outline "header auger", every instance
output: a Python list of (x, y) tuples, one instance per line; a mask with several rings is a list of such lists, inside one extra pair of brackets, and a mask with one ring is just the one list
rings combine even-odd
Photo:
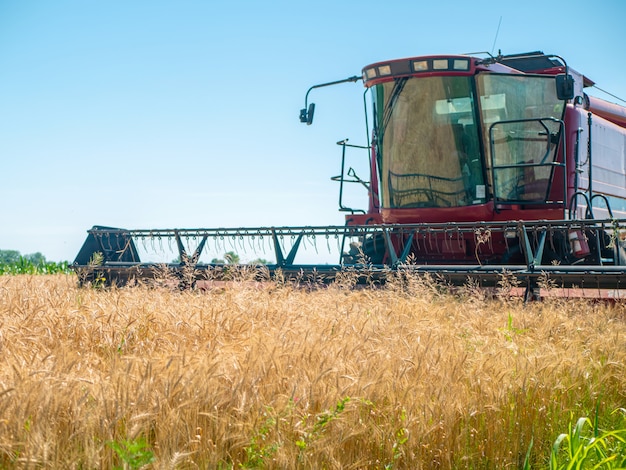
[[(138, 230), (93, 226), (73, 265), (83, 283), (97, 278), (121, 285), (134, 278), (151, 278), (165, 266), (186, 286), (204, 278), (219, 279), (231, 272), (218, 258), (227, 251), (271, 258), (258, 268), (265, 276), (282, 276), (329, 281), (346, 269), (362, 280), (382, 281), (391, 272), (399, 270), (434, 274), (456, 285), (473, 279), (485, 286), (495, 286), (504, 275), (514, 276), (531, 296), (546, 275), (555, 286), (621, 290), (626, 282), (626, 219), (626, 108), (585, 94), (583, 90), (595, 83), (567, 66), (562, 58), (537, 52), (497, 57), (461, 55), (424, 56), (380, 62), (365, 67), (361, 75), (313, 86), (308, 91), (299, 120), (311, 125), (316, 105), (308, 102), (309, 94), (315, 88), (362, 80), (371, 99), (365, 101), (367, 135), (372, 137), (365, 145), (347, 144), (347, 139), (337, 143), (342, 147), (341, 174), (332, 178), (340, 183), (339, 208), (346, 213), (346, 226), (218, 228)], [(360, 209), (345, 206), (343, 199), (348, 182), (365, 188), (368, 208)], [(367, 152), (369, 174), (365, 182), (347, 165), (347, 152)], [(323, 252), (334, 253), (334, 261), (323, 260)]]

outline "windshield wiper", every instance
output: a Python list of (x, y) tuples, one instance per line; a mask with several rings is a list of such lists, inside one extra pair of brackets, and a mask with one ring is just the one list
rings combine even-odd
[(394, 86), (392, 90), (391, 95), (383, 112), (383, 120), (382, 125), (380, 131), (380, 139), (382, 140), (387, 126), (391, 118), (394, 109), (400, 95), (408, 79), (407, 77), (403, 78), (396, 79)]

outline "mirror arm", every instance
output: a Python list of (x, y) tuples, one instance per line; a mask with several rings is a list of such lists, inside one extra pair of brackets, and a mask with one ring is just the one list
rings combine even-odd
[(546, 57), (553, 57), (559, 59), (562, 63), (564, 67), (564, 75), (557, 75), (556, 81), (557, 89), (557, 94), (559, 99), (568, 100), (574, 98), (574, 84), (572, 76), (569, 73), (567, 62), (560, 56), (553, 54), (551, 54)]
[(339, 84), (349, 82), (356, 82), (363, 78), (360, 76), (356, 76), (356, 75), (345, 79), (319, 84), (310, 87), (307, 92), (305, 96), (305, 106), (300, 112), (300, 122), (304, 123), (311, 124), (313, 120), (313, 115), (315, 107), (315, 103), (308, 104), (308, 98), (309, 94), (313, 89), (318, 88)]

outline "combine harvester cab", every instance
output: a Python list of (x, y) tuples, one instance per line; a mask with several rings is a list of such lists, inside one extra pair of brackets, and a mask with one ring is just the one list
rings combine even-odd
[[(460, 56), (432, 56), (382, 62), (363, 68), (364, 83), (371, 91), (373, 106), (373, 126), (370, 207), (367, 214), (348, 217), (348, 223), (405, 224), (424, 224), (422, 232), (415, 235), (410, 251), (420, 263), (464, 263), (476, 259), (476, 249), (480, 247), (479, 261), (484, 264), (504, 264), (523, 262), (524, 241), (519, 232), (491, 230), (489, 243), (471, 233), (459, 236), (449, 231), (419, 245), (419, 239), (429, 238), (428, 230), (451, 222), (451, 229), (476, 222), (485, 222), (477, 227), (478, 234), (489, 229), (489, 223), (507, 222), (568, 221), (602, 218), (623, 218), (626, 207), (625, 173), (626, 109), (586, 96), (582, 90), (593, 83), (570, 69), (559, 59), (539, 53), (483, 59)], [(611, 254), (604, 248), (594, 253), (596, 232), (552, 231), (543, 262), (600, 264)], [(570, 240), (579, 235), (589, 248), (573, 251)], [(397, 248), (404, 248), (403, 241), (396, 240)], [(381, 247), (381, 240), (369, 244)]]
[[(583, 93), (594, 82), (571, 69), (560, 57), (536, 52), (494, 57), (459, 55), (425, 56), (379, 62), (365, 67), (359, 76), (313, 86), (307, 92), (299, 120), (311, 125), (316, 105), (308, 103), (309, 93), (316, 88), (362, 80), (372, 101), (365, 111), (371, 141), (361, 147), (338, 141), (342, 148), (341, 175), (332, 178), (340, 183), (340, 210), (347, 212), (346, 226), (174, 230), (148, 231), (94, 227), (74, 264), (76, 270), (94, 272), (94, 255), (99, 262), (98, 269), (115, 282), (127, 282), (130, 271), (152, 275), (156, 265), (139, 260), (135, 239), (174, 239), (179, 259), (168, 267), (176, 272), (191, 268), (201, 274), (218, 266), (198, 261), (207, 241), (229, 238), (269, 240), (276, 260), (265, 267), (265, 271), (303, 277), (321, 274), (327, 280), (346, 268), (365, 273), (363, 278), (382, 277), (390, 270), (403, 269), (442, 276), (459, 285), (473, 277), (483, 285), (496, 285), (505, 272), (517, 277), (532, 292), (541, 276), (550, 276), (561, 286), (620, 289), (626, 281), (626, 258), (622, 233), (626, 211), (626, 108)], [(341, 239), (337, 264), (294, 264), (301, 242), (312, 237)], [(358, 183), (367, 189), (367, 209), (357, 210), (344, 206), (342, 198), (347, 183)], [(369, 153), (369, 181), (362, 181), (351, 168), (346, 170), (346, 153), (357, 149)], [(181, 240), (196, 239), (192, 249)], [(293, 241), (285, 248), (284, 239)]]

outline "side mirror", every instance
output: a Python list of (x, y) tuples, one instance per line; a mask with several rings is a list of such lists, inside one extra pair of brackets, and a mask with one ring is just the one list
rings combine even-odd
[(574, 80), (572, 76), (568, 74), (560, 74), (556, 76), (556, 90), (557, 96), (559, 100), (569, 100), (574, 98)]
[(313, 121), (314, 112), (315, 108), (315, 104), (311, 103), (308, 108), (308, 110), (305, 108), (300, 110), (300, 122), (302, 123), (306, 123), (307, 125), (311, 125)]
[(355, 82), (363, 78), (360, 76), (355, 76), (346, 79), (329, 82), (316, 85), (310, 87), (307, 92), (305, 96), (305, 108), (300, 110), (300, 122), (305, 123), (308, 125), (312, 125), (314, 113), (315, 105), (316, 104), (312, 103), (306, 108), (308, 101), (308, 96), (310, 92), (314, 89), (342, 83), (351, 82)]

